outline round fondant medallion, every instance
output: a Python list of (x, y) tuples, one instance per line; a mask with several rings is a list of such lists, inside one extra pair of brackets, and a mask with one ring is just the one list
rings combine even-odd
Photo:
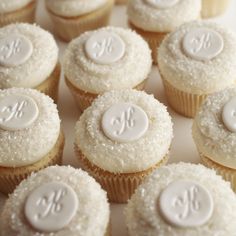
[(197, 183), (191, 181), (185, 180), (179, 180), (173, 182), (166, 187), (162, 192), (159, 199), (159, 204), (160, 212), (164, 219), (171, 224), (175, 226), (184, 228), (189, 227), (197, 227), (203, 225), (208, 222), (212, 215), (214, 206), (213, 200), (211, 195), (207, 189), (203, 186)]
[(38, 117), (39, 111), (38, 107), (35, 101), (31, 97), (24, 95), (16, 94), (12, 94), (0, 99), (0, 128), (4, 129), (5, 130), (13, 131), (22, 129), (30, 127)]
[(149, 120), (147, 115), (142, 108), (136, 105), (128, 103), (118, 103), (111, 106), (103, 115), (101, 125), (102, 123), (102, 129), (106, 136), (112, 140), (119, 142), (128, 142), (136, 140), (140, 138), (144, 135), (148, 128)]
[(232, 132), (236, 132), (236, 97), (234, 97), (231, 99), (224, 105), (222, 113), (222, 119), (224, 124), (228, 130)]
[(211, 29), (207, 28), (195, 28), (186, 33), (183, 39), (183, 50), (186, 55), (193, 59), (198, 60), (210, 60), (214, 58), (219, 54), (222, 52), (224, 45), (224, 41), (221, 35), (217, 32)]
[(24, 63), (29, 59), (32, 54), (33, 50), (33, 46), (30, 40), (25, 37), (25, 36), (18, 34), (10, 34), (5, 37), (1, 38), (0, 39), (0, 63), (2, 66), (9, 67), (14, 67), (20, 65)]
[(88, 39), (85, 44), (85, 50), (87, 55), (90, 59), (96, 63), (101, 64), (110, 64), (114, 63), (118, 61), (124, 56), (125, 50), (125, 44), (123, 40), (118, 34), (107, 31), (100, 31), (91, 35)]
[(42, 185), (31, 192), (26, 201), (24, 210), (26, 218), (30, 225), (37, 230), (45, 232), (52, 232), (57, 231), (63, 228), (68, 225), (75, 215), (78, 208), (78, 198), (75, 192), (71, 187), (64, 183), (60, 182), (51, 182)]

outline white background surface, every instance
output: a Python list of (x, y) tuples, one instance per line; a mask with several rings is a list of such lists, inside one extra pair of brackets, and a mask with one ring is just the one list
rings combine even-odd
[[(191, 136), (191, 130), (192, 120), (181, 116), (177, 114), (169, 108), (168, 109), (173, 119), (174, 127), (174, 137), (171, 150), (169, 163), (183, 161), (188, 162), (199, 163), (199, 158)], [(66, 136), (66, 144), (64, 152), (64, 164), (69, 164), (75, 167), (79, 167), (73, 152), (74, 128), (75, 123), (79, 117), (79, 113), (69, 92), (62, 77), (60, 87), (59, 106), (59, 110), (62, 121), (62, 125)], [(125, 205), (113, 204), (111, 205), (112, 233), (113, 236), (127, 236), (123, 213), (123, 209)], [(163, 88), (158, 73), (156, 66), (154, 66), (150, 75), (146, 90), (149, 93), (153, 93), (157, 99), (167, 105)], [(231, 3), (226, 13), (221, 17), (220, 17), (211, 20), (214, 20), (221, 23), (235, 31), (236, 31), (236, 0), (231, 0)], [(127, 27), (127, 19), (125, 6), (116, 6), (113, 11), (110, 24), (116, 26)], [(37, 11), (37, 23), (49, 31), (54, 32), (49, 18), (44, 8), (43, 0), (39, 0), (39, 5)], [(60, 58), (62, 57), (65, 47), (66, 49), (67, 44), (62, 42), (56, 37), (60, 50)], [(6, 198), (0, 195), (0, 211), (5, 199)]]

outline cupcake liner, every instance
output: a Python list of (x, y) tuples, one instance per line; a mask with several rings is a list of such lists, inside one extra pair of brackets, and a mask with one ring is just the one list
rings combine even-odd
[(171, 107), (178, 113), (182, 115), (187, 117), (192, 118), (194, 117), (198, 109), (201, 105), (208, 95), (209, 94), (204, 94), (202, 95), (187, 93), (183, 91), (177, 89), (161, 76), (165, 90), (167, 100)]
[(115, 0), (115, 3), (118, 4), (127, 4), (128, 2), (128, 0)]
[(80, 164), (81, 168), (88, 172), (92, 176), (99, 182), (105, 191), (107, 191), (109, 201), (117, 203), (126, 203), (130, 198), (133, 194), (136, 188), (140, 185), (144, 178), (148, 175), (155, 169), (167, 163), (168, 159), (168, 154), (162, 160), (152, 167), (144, 171), (137, 172), (133, 173), (112, 173), (104, 170), (96, 166), (90, 162), (86, 158), (77, 146), (75, 146), (75, 152)]
[(0, 192), (7, 194), (12, 193), (15, 188), (21, 181), (29, 176), (32, 172), (36, 172), (49, 166), (54, 165), (61, 165), (62, 163), (62, 159), (64, 144), (64, 135), (62, 131), (61, 131), (57, 141), (55, 145), (49, 153), (40, 160), (37, 162), (26, 166), (18, 167), (1, 167), (0, 165)]
[(138, 28), (131, 23), (129, 23), (131, 29), (135, 30), (138, 34), (142, 36), (148, 44), (152, 52), (152, 57), (154, 65), (155, 64), (157, 64), (157, 56), (158, 51), (157, 50), (164, 38), (168, 33), (166, 32), (151, 32), (145, 31), (141, 29)]
[(114, 0), (108, 0), (106, 5), (99, 9), (85, 15), (80, 16), (76, 17), (67, 18), (56, 15), (53, 13), (48, 9), (49, 14), (54, 25), (54, 28), (57, 35), (63, 40), (67, 42), (71, 41), (72, 39), (89, 30), (94, 30), (104, 26), (108, 25), (112, 9), (114, 4)]
[(228, 7), (230, 0), (202, 0), (202, 11), (201, 13), (203, 18), (207, 18), (217, 16), (223, 14), (226, 10), (227, 6)]
[[(98, 95), (99, 94), (93, 94), (88, 92), (84, 92), (84, 91), (77, 88), (65, 77), (65, 81), (73, 96), (76, 104), (79, 109), (79, 110), (83, 112), (86, 108), (90, 106), (93, 101)], [(133, 88), (141, 91), (145, 89), (146, 80), (143, 81), (143, 82), (137, 85), (137, 86)]]
[(227, 181), (229, 181), (231, 184), (232, 189), (236, 192), (236, 170), (234, 169), (229, 168), (221, 165), (213, 161), (209, 158), (201, 153), (200, 152), (200, 156), (203, 164), (207, 167), (213, 169)]
[(111, 225), (111, 220), (108, 224), (105, 235), (103, 236), (111, 236), (112, 234), (111, 230), (112, 226)]
[(58, 97), (59, 84), (61, 69), (60, 64), (58, 63), (55, 68), (54, 70), (48, 78), (35, 88), (36, 89), (45, 94), (49, 96), (57, 103)]
[(24, 22), (31, 23), (35, 22), (36, 0), (32, 0), (28, 5), (18, 10), (13, 12), (0, 14), (0, 27), (2, 27), (9, 24), (19, 22)]

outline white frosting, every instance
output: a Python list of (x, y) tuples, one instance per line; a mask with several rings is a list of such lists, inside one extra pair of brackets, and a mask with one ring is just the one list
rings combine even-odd
[(160, 212), (167, 221), (174, 226), (184, 228), (201, 226), (207, 223), (210, 219), (213, 213), (214, 205), (212, 197), (208, 190), (204, 186), (189, 180), (177, 180), (169, 184), (162, 192), (159, 199), (159, 204)]
[(28, 221), (35, 230), (46, 232), (52, 232), (57, 231), (67, 226), (71, 221), (76, 214), (78, 207), (78, 199), (76, 194), (74, 190), (68, 185), (64, 183), (60, 182), (48, 182), (50, 183), (43, 184), (31, 192), (26, 201), (24, 209), (24, 213)]
[(17, 34), (10, 34), (0, 39), (0, 63), (2, 66), (11, 67), (18, 66), (24, 63), (29, 59), (33, 52), (33, 47), (31, 41), (25, 37), (21, 35)]
[(148, 128), (149, 121), (147, 115), (143, 110), (143, 109), (131, 103), (118, 103), (113, 105), (103, 114), (102, 119), (102, 128), (104, 132), (107, 137), (114, 141), (121, 142), (129, 142), (137, 140), (143, 136), (146, 132)]
[(128, 16), (131, 23), (137, 27), (142, 29), (146, 31), (157, 32), (171, 32), (177, 27), (185, 23), (193, 20), (197, 20), (200, 16), (201, 6), (201, 0), (168, 0), (130, 0), (128, 3)]
[(215, 31), (207, 28), (197, 28), (190, 31), (184, 36), (183, 43), (183, 49), (187, 56), (189, 56), (194, 59), (199, 60), (210, 60), (216, 57), (223, 49), (224, 45), (224, 41), (221, 35)]
[[(102, 169), (114, 173), (129, 173), (142, 171), (154, 166), (164, 158), (168, 153), (173, 135), (172, 124), (171, 119), (164, 105), (159, 102), (151, 95), (135, 90), (125, 90), (121, 91), (114, 91), (108, 92), (97, 98), (89, 108), (83, 113), (76, 125), (76, 137), (75, 144), (81, 151), (88, 160), (88, 161)], [(119, 142), (112, 140), (105, 135), (101, 127), (101, 123), (104, 112), (108, 110), (113, 105), (119, 103), (131, 103), (141, 108), (146, 114), (148, 118), (148, 128), (144, 135), (135, 141), (129, 142)]]
[[(76, 169), (68, 166), (52, 166), (33, 174), (18, 186), (6, 202), (2, 213), (1, 224), (1, 232), (3, 235), (14, 236), (33, 236), (37, 235), (44, 236), (60, 236), (64, 235), (73, 236), (83, 235), (90, 236), (102, 236), (106, 235), (106, 231), (109, 223), (109, 218), (110, 212), (105, 191), (100, 186), (96, 181), (85, 172), (80, 169)], [(28, 196), (36, 189), (43, 185), (52, 182), (59, 182), (64, 185), (68, 185), (74, 192), (79, 203), (79, 205), (74, 216), (69, 223), (69, 224), (56, 232), (44, 232), (34, 229), (28, 222), (24, 214), (24, 206), (27, 201)]]
[(55, 14), (66, 17), (74, 17), (86, 14), (94, 11), (105, 5), (107, 2), (107, 0), (46, 0), (46, 4), (47, 8)]
[[(71, 42), (64, 54), (63, 67), (65, 75), (73, 85), (84, 91), (97, 94), (114, 89), (122, 89), (133, 88), (145, 80), (150, 72), (152, 63), (151, 52), (146, 42), (141, 37), (131, 30), (114, 27), (107, 27), (94, 31), (87, 32)], [(122, 58), (114, 63), (105, 65), (96, 63), (89, 58), (84, 48), (85, 42), (94, 34), (101, 33), (99, 32), (104, 32), (118, 35), (125, 44), (125, 52)]]
[[(13, 167), (23, 166), (34, 163), (44, 157), (54, 146), (58, 138), (60, 130), (60, 121), (57, 108), (52, 99), (45, 95), (35, 90), (30, 89), (16, 88), (11, 88), (13, 89), (0, 90), (0, 101), (4, 100), (7, 97), (16, 95), (29, 97), (34, 100), (38, 108), (38, 112), (37, 119), (27, 128), (11, 131), (0, 128), (0, 166)], [(11, 113), (16, 116), (21, 113)]]
[[(202, 106), (199, 110), (194, 120), (193, 129), (193, 137), (199, 151), (209, 158), (213, 161), (230, 168), (236, 169), (236, 133), (229, 130), (225, 125), (222, 119), (222, 113), (226, 104), (236, 97), (236, 88), (230, 88), (209, 96), (205, 101)], [(233, 117), (233, 123), (235, 120)]]
[[(24, 38), (26, 44), (25, 45), (27, 48), (24, 47), (24, 57), (18, 57), (23, 55), (16, 53), (11, 59), (15, 59), (9, 64), (13, 64), (13, 67), (6, 66), (0, 64), (0, 72), (1, 76), (0, 85), (0, 89), (8, 88), (13, 87), (26, 87), (33, 88), (37, 86), (47, 79), (48, 77), (53, 71), (58, 61), (58, 48), (54, 39), (52, 35), (46, 31), (35, 25), (22, 23), (8, 25), (0, 29), (0, 42), (5, 39), (11, 35), (19, 35)], [(32, 46), (32, 52), (30, 52), (29, 45), (29, 41)], [(7, 63), (9, 63), (9, 59)]]
[[(144, 181), (138, 188), (127, 205), (125, 212), (129, 235), (142, 236), (155, 236), (159, 235), (168, 236), (198, 236), (202, 235), (213, 236), (234, 236), (236, 231), (236, 225), (232, 223), (236, 221), (236, 201), (235, 194), (231, 188), (229, 182), (224, 181), (221, 176), (216, 175), (216, 172), (201, 165), (197, 165), (185, 163), (180, 163), (158, 168), (148, 177)], [(172, 183), (180, 180), (184, 180), (194, 182), (202, 186), (205, 190), (207, 189), (211, 196), (214, 203), (214, 210), (212, 215), (206, 223), (202, 225), (194, 227), (177, 227), (169, 223), (163, 217), (157, 206), (159, 198), (163, 190)], [(210, 206), (204, 205), (206, 208)]]
[[(169, 34), (163, 41), (158, 51), (158, 63), (160, 71), (164, 79), (168, 81), (171, 85), (180, 90), (188, 93), (201, 94), (209, 94), (223, 89), (235, 83), (236, 65), (236, 37), (235, 33), (220, 25), (209, 21), (196, 21), (194, 22), (188, 23), (182, 26), (172, 33)], [(206, 28), (220, 34), (224, 42), (224, 47), (220, 53), (211, 60), (196, 60), (186, 55), (183, 49), (182, 43), (186, 34), (200, 28)]]
[(0, 128), (1, 128), (5, 130), (12, 131), (19, 130), (30, 127), (38, 117), (39, 111), (38, 107), (36, 103), (33, 99), (29, 97), (24, 95), (12, 94), (12, 95), (4, 97), (0, 101)]
[(152, 6), (158, 8), (164, 9), (167, 8), (172, 7), (180, 0), (144, 0)]
[(85, 49), (88, 56), (88, 57), (96, 63), (101, 64), (111, 64), (116, 62), (120, 60), (123, 56), (125, 52), (125, 44), (123, 40), (122, 40), (120, 36), (114, 33), (104, 31), (100, 31), (90, 36), (87, 40), (85, 44)]
[(18, 10), (26, 6), (33, 1), (35, 0), (1, 0), (0, 3), (0, 12), (1, 14), (6, 13), (7, 13)]
[(222, 120), (224, 124), (228, 129), (228, 130), (232, 132), (236, 132), (236, 97), (234, 97), (231, 99), (224, 105), (222, 113)]

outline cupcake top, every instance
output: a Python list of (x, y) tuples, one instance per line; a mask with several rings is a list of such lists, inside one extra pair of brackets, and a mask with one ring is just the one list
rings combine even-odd
[(135, 87), (146, 79), (151, 69), (152, 63), (151, 52), (146, 42), (141, 37), (131, 30), (115, 27), (106, 27), (95, 31), (86, 32), (79, 37), (73, 40), (69, 45), (64, 55), (63, 66), (65, 75), (70, 82), (78, 88), (91, 93), (102, 93), (114, 89), (122, 89)]
[(128, 16), (131, 23), (137, 27), (142, 29), (146, 31), (157, 32), (171, 32), (177, 27), (189, 21), (195, 20), (200, 17), (201, 7), (201, 0), (130, 0), (128, 3)]
[(46, 0), (46, 5), (49, 10), (55, 14), (65, 17), (74, 17), (86, 14), (87, 13), (89, 13), (101, 7), (107, 3), (107, 0), (60, 0)]
[(236, 218), (236, 201), (235, 194), (230, 187), (229, 183), (223, 180), (221, 176), (216, 175), (215, 171), (208, 169), (204, 166), (184, 163), (179, 163), (159, 168), (148, 177), (144, 181), (138, 188), (130, 200), (126, 209), (126, 219), (130, 235), (141, 236), (147, 235), (152, 236), (160, 235), (171, 236), (197, 236), (201, 235), (214, 236), (234, 236), (236, 231), (236, 225), (232, 223)]
[(33, 174), (21, 183), (10, 196), (5, 205), (2, 213), (1, 226), (1, 231), (2, 235), (8, 235), (29, 236), (38, 235), (42, 236), (61, 235), (67, 235), (76, 236), (80, 235), (87, 236), (104, 236), (106, 232), (109, 220), (109, 207), (105, 191), (101, 189), (100, 185), (84, 171), (67, 166), (52, 166)]
[(210, 93), (221, 90), (235, 83), (236, 65), (236, 34), (233, 32), (218, 24), (207, 21), (196, 21), (183, 25), (164, 39), (158, 51), (158, 63), (161, 74), (170, 84), (180, 90), (190, 93), (199, 94)]
[(0, 90), (0, 166), (5, 167), (16, 167), (28, 165), (37, 162), (51, 150), (55, 144), (58, 138), (60, 130), (60, 120), (56, 106), (51, 98), (33, 89), (13, 88), (12, 89)]
[(102, 169), (114, 173), (131, 173), (145, 170), (160, 162), (168, 152), (173, 135), (171, 119), (164, 105), (159, 102), (151, 95), (135, 90), (125, 90), (121, 91), (111, 91), (106, 93), (95, 100), (89, 108), (84, 111), (76, 125), (76, 137), (75, 144), (89, 161)]
[(40, 84), (53, 72), (58, 60), (58, 48), (52, 35), (48, 32), (35, 25), (23, 23), (16, 23), (18, 24), (13, 24), (0, 28), (0, 89), (14, 87), (25, 87), (34, 88)]
[(209, 158), (218, 163), (227, 167), (236, 169), (236, 123), (235, 119), (236, 111), (236, 88), (229, 88), (222, 91), (209, 96), (202, 105), (197, 114), (194, 120), (193, 129), (193, 136), (194, 140), (198, 147), (199, 151)]
[(7, 13), (18, 10), (21, 8), (25, 7), (28, 4), (34, 0), (1, 0), (0, 3), (0, 13)]

